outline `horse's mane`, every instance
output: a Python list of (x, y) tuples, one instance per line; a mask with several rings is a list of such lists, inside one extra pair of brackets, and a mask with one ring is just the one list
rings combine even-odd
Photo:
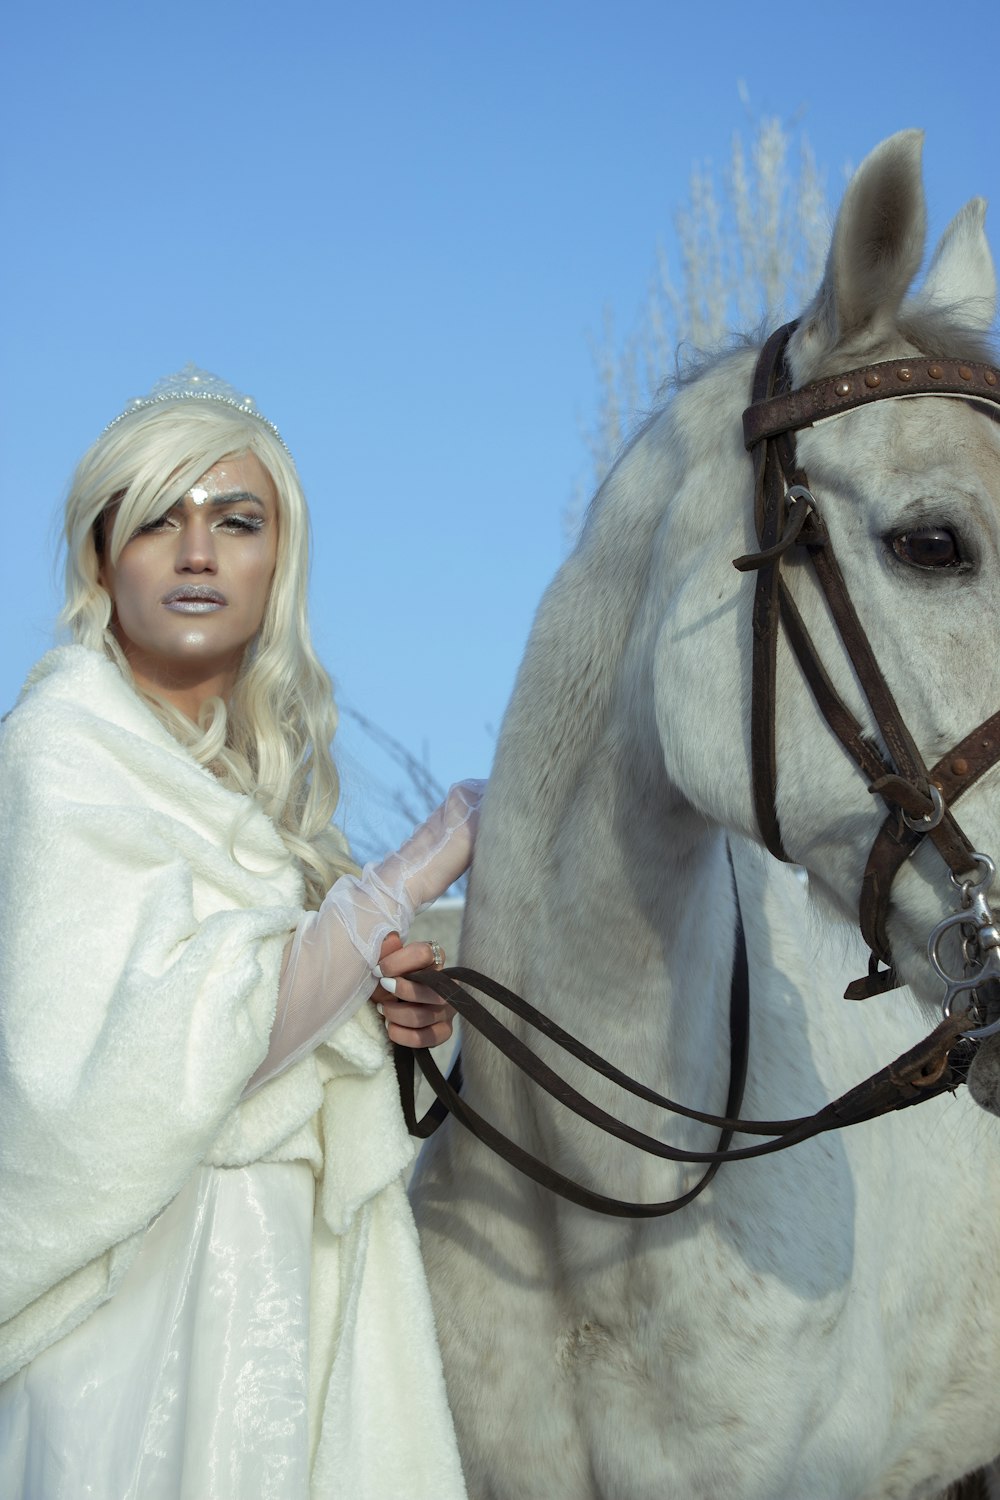
[(689, 386), (693, 385), (735, 356), (747, 350), (762, 347), (771, 326), (764, 320), (750, 331), (731, 332), (715, 345), (707, 348), (683, 342), (676, 347), (674, 370), (662, 378), (649, 405), (634, 412), (628, 429), (611, 458), (609, 473), (622, 457), (659, 417), (677, 394)]
[(808, 367), (797, 374), (799, 384), (883, 359), (915, 355), (927, 358), (956, 358), (992, 364), (998, 360), (997, 344), (993, 336), (965, 320), (957, 308), (926, 305), (910, 300), (904, 302), (896, 319), (893, 332), (875, 341), (863, 333), (847, 344), (829, 335), (821, 347), (811, 349)]

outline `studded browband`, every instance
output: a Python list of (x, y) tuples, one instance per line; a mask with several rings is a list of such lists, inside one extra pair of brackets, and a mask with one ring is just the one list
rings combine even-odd
[(987, 364), (947, 359), (924, 360), (887, 360), (851, 371), (819, 379), (800, 388), (753, 403), (743, 414), (745, 446), (752, 450), (757, 443), (781, 433), (804, 429), (835, 415), (888, 398), (931, 395), (964, 397), (974, 403), (977, 396), (991, 404), (988, 414), (1000, 420), (992, 405), (1000, 401), (1000, 370)]

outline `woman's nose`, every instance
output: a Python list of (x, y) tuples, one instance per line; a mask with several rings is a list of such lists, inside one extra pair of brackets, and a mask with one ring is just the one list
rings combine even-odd
[(177, 572), (214, 573), (217, 569), (217, 557), (213, 534), (207, 517), (196, 515), (186, 521), (180, 531), (175, 566)]

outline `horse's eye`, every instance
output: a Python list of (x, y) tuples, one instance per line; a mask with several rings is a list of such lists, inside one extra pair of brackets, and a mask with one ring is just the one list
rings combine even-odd
[(894, 552), (905, 563), (923, 569), (937, 569), (953, 567), (962, 562), (957, 539), (951, 530), (927, 527), (893, 536), (891, 542)]

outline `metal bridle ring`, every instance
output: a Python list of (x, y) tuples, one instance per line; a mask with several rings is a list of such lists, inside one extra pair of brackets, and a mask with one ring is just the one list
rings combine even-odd
[(938, 787), (931, 782), (929, 789), (929, 794), (933, 805), (930, 813), (916, 817), (911, 817), (904, 810), (900, 809), (902, 819), (906, 826), (914, 831), (925, 833), (934, 829), (942, 822), (945, 812), (944, 798)]

